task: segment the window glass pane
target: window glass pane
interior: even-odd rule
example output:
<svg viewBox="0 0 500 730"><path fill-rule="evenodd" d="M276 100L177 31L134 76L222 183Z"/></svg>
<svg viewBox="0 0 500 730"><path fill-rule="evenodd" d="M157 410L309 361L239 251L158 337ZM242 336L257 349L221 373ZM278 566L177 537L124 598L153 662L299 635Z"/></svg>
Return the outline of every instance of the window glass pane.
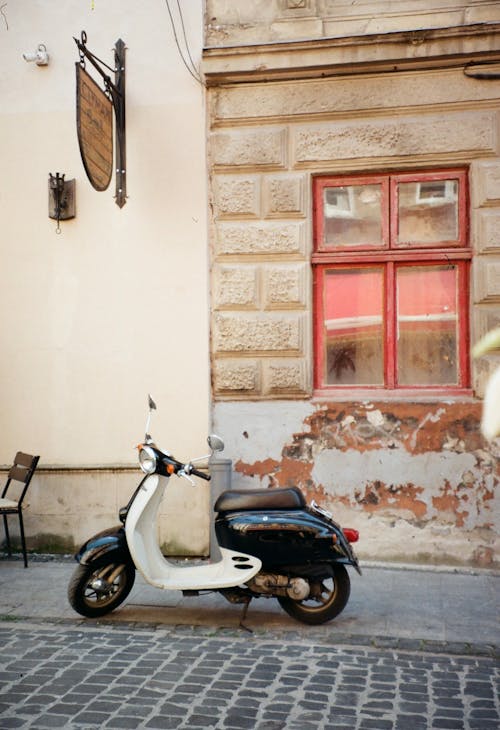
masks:
<svg viewBox="0 0 500 730"><path fill-rule="evenodd" d="M458 324L457 305L457 267L452 265L443 266L401 267L397 270L397 323L398 385L449 385L457 383L457 328Z"/></svg>
<svg viewBox="0 0 500 730"><path fill-rule="evenodd" d="M379 183L369 185L351 185L325 188L323 201L324 221L324 244L333 247L348 247L364 245L382 245L381 197L382 189Z"/></svg>
<svg viewBox="0 0 500 730"><path fill-rule="evenodd" d="M375 268L363 268L329 270L325 271L324 300L324 359L325 365L324 380L325 384L334 385L360 384L371 385L383 384L384 377L383 358L383 269L379 267Z"/></svg>
<svg viewBox="0 0 500 730"><path fill-rule="evenodd" d="M415 243L432 244L447 241L456 241L458 237L458 180L430 180L418 182L399 183L398 188L398 244L409 243Z"/></svg>

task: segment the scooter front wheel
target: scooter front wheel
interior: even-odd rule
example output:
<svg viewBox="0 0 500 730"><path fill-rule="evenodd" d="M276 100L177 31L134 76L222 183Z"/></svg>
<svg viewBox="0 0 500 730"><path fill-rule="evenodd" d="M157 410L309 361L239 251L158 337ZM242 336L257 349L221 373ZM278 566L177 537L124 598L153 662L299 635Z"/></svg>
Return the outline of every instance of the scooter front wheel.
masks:
<svg viewBox="0 0 500 730"><path fill-rule="evenodd" d="M68 587L68 597L70 604L75 611L88 618L96 618L104 615L112 611L124 601L132 589L135 579L135 567L129 563L109 562L89 565L79 565L74 571Z"/></svg>
<svg viewBox="0 0 500 730"><path fill-rule="evenodd" d="M350 594L350 577L344 565L338 565L333 568L333 576L320 579L310 580L310 594L308 598L303 600L297 600L287 597L278 597L279 602L284 611L297 620L310 625L319 625L335 618L344 608L348 601Z"/></svg>

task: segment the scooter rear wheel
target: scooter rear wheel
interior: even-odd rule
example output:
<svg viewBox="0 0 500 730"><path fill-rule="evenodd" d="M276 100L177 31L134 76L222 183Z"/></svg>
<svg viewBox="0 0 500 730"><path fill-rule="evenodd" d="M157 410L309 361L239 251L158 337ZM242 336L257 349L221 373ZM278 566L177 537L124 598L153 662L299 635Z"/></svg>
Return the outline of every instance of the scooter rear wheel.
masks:
<svg viewBox="0 0 500 730"><path fill-rule="evenodd" d="M331 620L341 613L348 601L350 594L350 577L344 565L338 565L333 568L333 573L331 577L320 579L310 580L311 592L308 598L303 600L297 600L287 597L278 597L279 602L284 611L297 620L310 625L318 625Z"/></svg>
<svg viewBox="0 0 500 730"><path fill-rule="evenodd" d="M90 565L79 565L74 571L68 587L68 597L70 604L74 610L83 616L90 618L96 618L111 612L123 602L129 594L134 584L135 578L135 567L129 563L122 563L109 561Z"/></svg>

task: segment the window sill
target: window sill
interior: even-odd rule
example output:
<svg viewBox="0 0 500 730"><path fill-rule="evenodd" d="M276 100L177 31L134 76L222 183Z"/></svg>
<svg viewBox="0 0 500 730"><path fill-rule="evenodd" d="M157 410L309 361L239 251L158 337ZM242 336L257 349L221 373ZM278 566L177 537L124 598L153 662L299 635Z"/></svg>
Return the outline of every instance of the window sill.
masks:
<svg viewBox="0 0 500 730"><path fill-rule="evenodd" d="M423 402L471 402L479 400L475 397L472 389L452 388L445 390L441 388L409 388L405 389L361 388L348 387L340 388L332 388L314 389L311 402L343 402L350 401L354 402L373 401L400 401Z"/></svg>

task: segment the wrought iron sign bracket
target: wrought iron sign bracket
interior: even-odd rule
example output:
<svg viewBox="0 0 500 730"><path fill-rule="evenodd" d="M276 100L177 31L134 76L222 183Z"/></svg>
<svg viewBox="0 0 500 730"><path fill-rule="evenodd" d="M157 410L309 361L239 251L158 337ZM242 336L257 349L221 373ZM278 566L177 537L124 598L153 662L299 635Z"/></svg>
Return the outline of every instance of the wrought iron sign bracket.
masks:
<svg viewBox="0 0 500 730"><path fill-rule="evenodd" d="M85 58L89 61L104 80L106 94L111 100L114 112L115 122L115 177L116 183L115 202L121 209L126 202L127 195L126 182L126 161L125 86L126 73L125 60L126 45L121 38L117 40L114 47L114 69L110 67L86 48L87 38L86 32L82 31L80 40L74 38L80 54L80 66L85 67ZM109 75L103 70L102 65L114 74L114 83Z"/></svg>

